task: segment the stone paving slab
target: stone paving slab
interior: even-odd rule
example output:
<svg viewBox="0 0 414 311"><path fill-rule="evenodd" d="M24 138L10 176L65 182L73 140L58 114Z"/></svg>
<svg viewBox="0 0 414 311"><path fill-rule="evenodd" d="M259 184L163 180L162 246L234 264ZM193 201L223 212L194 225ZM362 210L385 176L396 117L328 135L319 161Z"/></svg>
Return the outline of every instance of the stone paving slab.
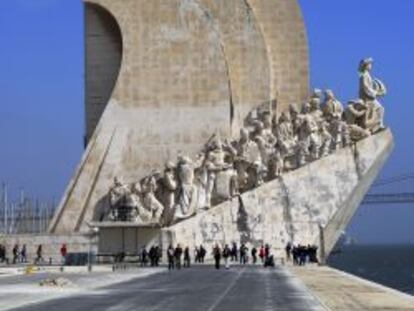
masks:
<svg viewBox="0 0 414 311"><path fill-rule="evenodd" d="M15 276L2 277L0 281L0 311L36 304L55 299L72 296L87 295L101 295L105 293L105 287L158 273L163 269L136 269L130 270L114 272L104 272L104 271L89 273L85 271L70 272L44 271L27 275L23 274ZM60 287L40 286L39 281L52 278L63 278L68 280L72 283L70 286Z"/></svg>
<svg viewBox="0 0 414 311"><path fill-rule="evenodd" d="M389 288L346 273L329 267L308 266L304 267L288 267L296 276L300 278L313 294L316 295L323 304L332 310L337 311L363 311L367 310L384 311L414 311L414 297L409 295Z"/></svg>
<svg viewBox="0 0 414 311"><path fill-rule="evenodd" d="M266 269L261 266L234 266L229 270L222 269L216 270L212 265L205 265L178 270L170 271L164 268L164 272L155 274L145 278L133 279L93 291L68 296L22 307L15 310L45 311L64 310L111 311L119 310L126 311L157 311L225 311L229 310L246 311L321 311L326 310L304 286L302 282L283 267L278 267L274 269Z"/></svg>

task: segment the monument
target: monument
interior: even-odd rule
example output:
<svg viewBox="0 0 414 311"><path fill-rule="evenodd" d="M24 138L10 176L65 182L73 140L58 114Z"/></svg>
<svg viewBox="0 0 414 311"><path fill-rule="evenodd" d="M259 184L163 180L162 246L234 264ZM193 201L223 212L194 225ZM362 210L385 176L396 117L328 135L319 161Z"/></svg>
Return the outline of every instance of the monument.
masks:
<svg viewBox="0 0 414 311"><path fill-rule="evenodd" d="M50 237L62 237L68 244L88 233L90 227L99 227L99 252L114 253L132 253L155 244L165 249L172 243L193 247L202 244L207 248L216 244L245 243L249 245L270 244L275 254L281 254L286 243L317 245L322 259L328 255L385 162L393 147L392 133L383 124L384 110L378 99L387 94L384 83L371 77L372 59L363 59L358 67L360 88L359 96L344 107L331 90L309 90L308 49L305 28L297 0L94 0L85 2L86 86L85 104L86 114L85 152L75 173L68 186L49 229Z"/></svg>

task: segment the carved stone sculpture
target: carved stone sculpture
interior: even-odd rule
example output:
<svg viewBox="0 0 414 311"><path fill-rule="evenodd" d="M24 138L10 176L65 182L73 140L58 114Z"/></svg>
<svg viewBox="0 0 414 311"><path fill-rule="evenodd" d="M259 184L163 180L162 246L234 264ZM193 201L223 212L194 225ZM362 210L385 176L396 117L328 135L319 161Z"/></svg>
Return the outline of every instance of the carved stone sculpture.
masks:
<svg viewBox="0 0 414 311"><path fill-rule="evenodd" d="M162 180L163 196L164 209L163 218L163 223L166 224L170 223L173 219L177 187L176 170L174 163L168 162L165 167L163 176Z"/></svg>
<svg viewBox="0 0 414 311"><path fill-rule="evenodd" d="M179 185L179 192L177 204L175 210L174 219L184 219L189 217L196 212L196 208L195 207L196 199L194 183L194 167L193 163L189 157L185 156L181 156L179 159L177 169Z"/></svg>
<svg viewBox="0 0 414 311"><path fill-rule="evenodd" d="M302 166L367 137L382 128L383 116L383 108L377 99L387 93L383 82L371 78L370 74L372 59L364 59L360 65L360 99L349 102L345 110L340 102L331 90L326 90L324 104L321 110L322 91L315 89L308 102L303 105L300 111L296 105L291 105L288 111L283 112L278 121L273 122L272 114L266 110L256 111L250 114L246 128L240 128L240 139L222 142L219 136L214 134L194 162L188 156L179 156L177 165L170 162L166 164L163 173L154 172L141 181L130 186L123 184L119 178L115 178L113 187L109 190L110 212L110 219L114 221L132 221L143 224L156 223L166 226L190 217L200 210L208 209L215 205L239 195L270 180L281 176L284 172Z"/></svg>
<svg viewBox="0 0 414 311"><path fill-rule="evenodd" d="M325 100L323 108L323 112L325 117L328 122L330 122L333 120L337 120L342 118L343 111L343 107L341 103L336 99L334 94L332 90L326 90L325 93Z"/></svg>
<svg viewBox="0 0 414 311"><path fill-rule="evenodd" d="M367 58L360 61L359 68L360 79L359 82L359 97L364 101L366 105L368 110L366 115L366 119L364 128L369 129L373 133L384 128L384 108L378 100L381 97L386 95L387 91L385 86L380 80L372 78L370 73L372 69L373 59L371 58Z"/></svg>
<svg viewBox="0 0 414 311"><path fill-rule="evenodd" d="M109 195L110 205L110 212L109 219L115 221L119 220L119 209L125 207L127 202L127 197L130 193L128 186L124 184L120 178L116 177L114 179L114 184L110 191Z"/></svg>
<svg viewBox="0 0 414 311"><path fill-rule="evenodd" d="M164 210L164 206L160 202L155 195L157 188L157 182L154 175L152 175L145 178L142 183L143 202L143 206L151 213L151 222L160 223L161 217Z"/></svg>

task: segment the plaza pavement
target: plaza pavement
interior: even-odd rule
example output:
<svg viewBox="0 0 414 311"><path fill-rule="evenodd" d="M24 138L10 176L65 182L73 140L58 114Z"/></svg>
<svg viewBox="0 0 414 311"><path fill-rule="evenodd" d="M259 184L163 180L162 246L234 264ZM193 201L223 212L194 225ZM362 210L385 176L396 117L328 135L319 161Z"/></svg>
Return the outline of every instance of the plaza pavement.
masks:
<svg viewBox="0 0 414 311"><path fill-rule="evenodd" d="M2 278L0 285L0 310L10 310L14 301L20 303L13 310L47 311L84 310L91 311L142 310L203 311L236 310L262 311L273 310L300 311L326 310L298 279L284 267L278 267L274 269L266 269L260 266L233 267L229 270L216 270L211 266L197 266L187 269L176 270L169 272L164 268L155 270L151 269L141 269L112 273L98 272L91 275L83 275L67 274L63 277L70 279L76 286L75 288L53 289L41 288L35 284L47 275L39 275ZM104 280L109 277L118 278L119 283L108 286L97 286L85 288L86 284ZM43 296L36 300L27 299L27 291ZM120 280L119 275L130 276L129 280ZM8 296L7 302L4 306L3 299Z"/></svg>

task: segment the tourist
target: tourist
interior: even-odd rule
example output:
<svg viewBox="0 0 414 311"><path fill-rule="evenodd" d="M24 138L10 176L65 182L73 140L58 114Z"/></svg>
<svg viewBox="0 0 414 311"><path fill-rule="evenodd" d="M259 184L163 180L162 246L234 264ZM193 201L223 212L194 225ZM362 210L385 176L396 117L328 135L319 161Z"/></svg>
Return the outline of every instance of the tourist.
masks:
<svg viewBox="0 0 414 311"><path fill-rule="evenodd" d="M228 245L226 244L224 248L222 253L225 263L225 268L228 269L230 268L229 258L231 254L231 251Z"/></svg>
<svg viewBox="0 0 414 311"><path fill-rule="evenodd" d="M155 264L156 260L156 251L155 246L151 246L149 253L150 263L151 261L151 267L153 267L157 264Z"/></svg>
<svg viewBox="0 0 414 311"><path fill-rule="evenodd" d="M246 264L247 260L247 254L248 248L244 245L246 244L242 244L240 247L240 264Z"/></svg>
<svg viewBox="0 0 414 311"><path fill-rule="evenodd" d="M6 261L6 249L4 245L0 244L0 262L2 263Z"/></svg>
<svg viewBox="0 0 414 311"><path fill-rule="evenodd" d="M234 241L232 246L231 253L231 261L236 261L237 263L238 259L238 250L237 245Z"/></svg>
<svg viewBox="0 0 414 311"><path fill-rule="evenodd" d="M157 267L159 266L159 262L162 257L162 252L161 248L157 245L156 247L155 245L155 266Z"/></svg>
<svg viewBox="0 0 414 311"><path fill-rule="evenodd" d="M183 253L183 251L180 245L181 244L177 244L177 248L176 246L174 253L175 260L175 264L177 269L181 269L181 257Z"/></svg>
<svg viewBox="0 0 414 311"><path fill-rule="evenodd" d="M148 261L147 256L148 258L148 253L145 247L142 247L141 254L141 267L145 267L146 266Z"/></svg>
<svg viewBox="0 0 414 311"><path fill-rule="evenodd" d="M256 247L253 247L251 251L252 260L253 264L256 264L257 262L257 251Z"/></svg>
<svg viewBox="0 0 414 311"><path fill-rule="evenodd" d="M20 253L20 261L24 263L27 263L27 250L26 245L25 243L22 247L22 249Z"/></svg>
<svg viewBox="0 0 414 311"><path fill-rule="evenodd" d="M167 250L168 267L168 270L173 270L174 268L174 249L172 245L170 244Z"/></svg>
<svg viewBox="0 0 414 311"><path fill-rule="evenodd" d="M201 262L200 257L200 252L198 247L196 245L194 252L195 263Z"/></svg>
<svg viewBox="0 0 414 311"><path fill-rule="evenodd" d="M199 248L200 254L200 263L204 263L204 261L206 254L206 250L201 244L200 246L200 250Z"/></svg>
<svg viewBox="0 0 414 311"><path fill-rule="evenodd" d="M265 254L265 249L263 245L262 244L259 250L259 256L263 265L264 262Z"/></svg>
<svg viewBox="0 0 414 311"><path fill-rule="evenodd" d="M19 248L18 244L15 244L12 250L13 255L13 259L12 263L15 264L18 262L19 256Z"/></svg>
<svg viewBox="0 0 414 311"><path fill-rule="evenodd" d="M40 244L37 249L36 254L35 264L39 264L40 262L44 262L43 255L42 245Z"/></svg>
<svg viewBox="0 0 414 311"><path fill-rule="evenodd" d="M270 253L270 247L268 243L267 245L266 243L264 252L265 258L266 259L269 257Z"/></svg>
<svg viewBox="0 0 414 311"><path fill-rule="evenodd" d="M221 253L221 252L220 248L218 244L217 243L213 249L213 255L215 262L215 267L216 269L220 269Z"/></svg>
<svg viewBox="0 0 414 311"><path fill-rule="evenodd" d="M67 249L66 244L62 244L61 248L60 249L61 259L62 265L65 265L66 263Z"/></svg>
<svg viewBox="0 0 414 311"><path fill-rule="evenodd" d="M190 256L190 250L188 246L187 246L184 251L184 267L185 267L189 268L190 266L191 259Z"/></svg>
<svg viewBox="0 0 414 311"><path fill-rule="evenodd" d="M286 256L287 261L290 261L291 257L291 254L292 246L290 242L288 242L285 248Z"/></svg>

